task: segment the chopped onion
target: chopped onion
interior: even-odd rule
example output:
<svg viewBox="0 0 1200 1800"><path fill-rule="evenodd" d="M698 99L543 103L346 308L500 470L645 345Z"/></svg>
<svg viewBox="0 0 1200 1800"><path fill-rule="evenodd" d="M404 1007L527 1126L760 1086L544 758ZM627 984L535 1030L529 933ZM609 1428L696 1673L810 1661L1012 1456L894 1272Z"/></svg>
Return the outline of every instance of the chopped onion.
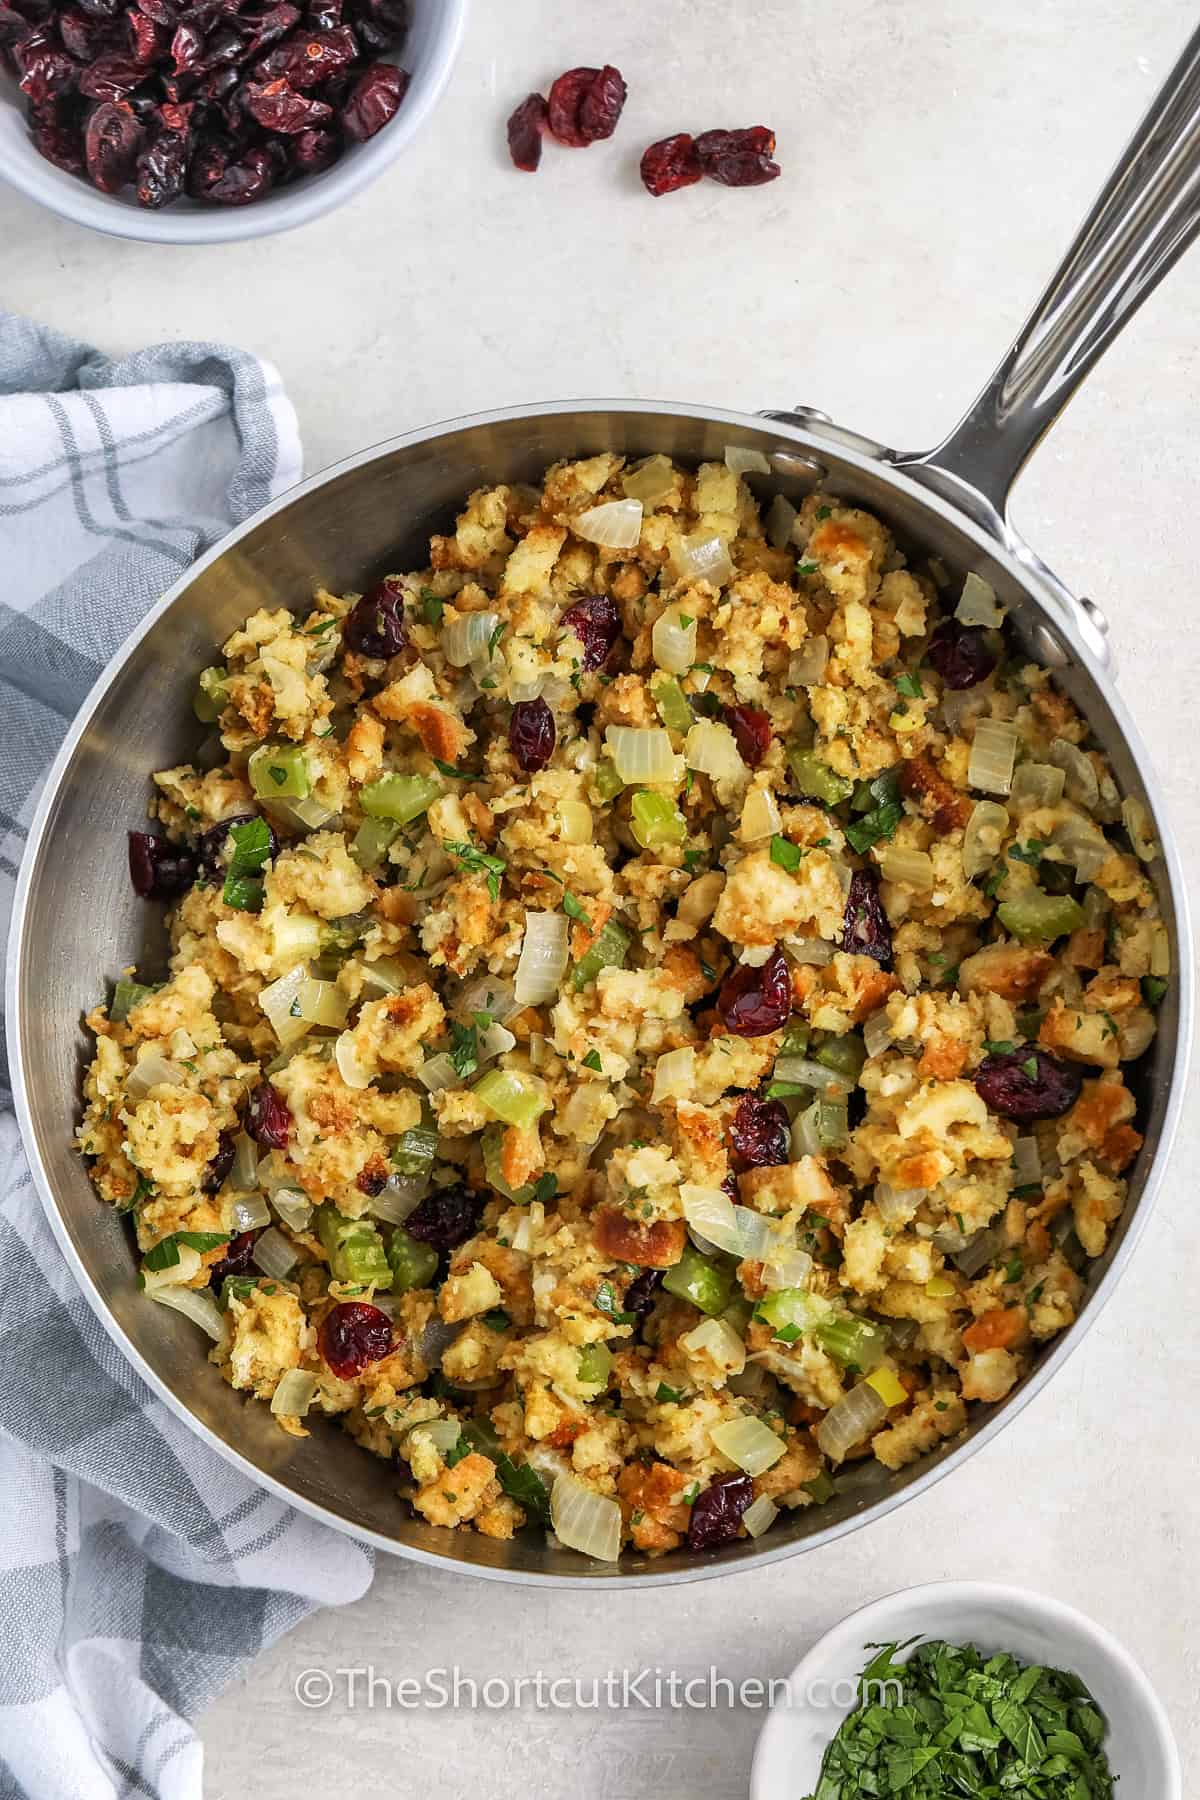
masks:
<svg viewBox="0 0 1200 1800"><path fill-rule="evenodd" d="M962 690L944 689L940 703L940 713L950 735L966 735L965 727L989 711L994 691L994 683L990 680Z"/></svg>
<svg viewBox="0 0 1200 1800"><path fill-rule="evenodd" d="M298 987L296 1001L300 1018L310 1024L338 1029L345 1024L350 1004L348 996L335 983L305 975Z"/></svg>
<svg viewBox="0 0 1200 1800"><path fill-rule="evenodd" d="M777 494L773 499L765 519L765 528L768 541L774 549L783 549L788 545L797 516L797 509L783 494Z"/></svg>
<svg viewBox="0 0 1200 1800"><path fill-rule="evenodd" d="M428 1092L435 1093L451 1087L463 1086L463 1078L455 1067L448 1054L438 1053L425 1061L417 1071L417 1077Z"/></svg>
<svg viewBox="0 0 1200 1800"><path fill-rule="evenodd" d="M476 659L487 656L489 644L500 622L499 614L486 611L462 614L447 623L442 631L442 646L447 662L457 668L465 668Z"/></svg>
<svg viewBox="0 0 1200 1800"><path fill-rule="evenodd" d="M773 1075L774 1080L811 1087L821 1092L836 1095L845 1094L853 1084L844 1074L808 1058L784 1055L776 1059Z"/></svg>
<svg viewBox="0 0 1200 1800"><path fill-rule="evenodd" d="M1099 782L1093 762L1077 745L1063 738L1055 738L1048 752L1049 761L1064 771L1066 782L1066 798L1090 812L1099 802Z"/></svg>
<svg viewBox="0 0 1200 1800"><path fill-rule="evenodd" d="M957 621L964 625L997 628L1003 624L1005 614L992 587L975 573L971 571L966 577L961 596L956 606L954 616Z"/></svg>
<svg viewBox="0 0 1200 1800"><path fill-rule="evenodd" d="M515 997L521 1007L540 1004L557 997L560 983L568 961L568 920L564 914L556 912L528 911L520 956L515 974Z"/></svg>
<svg viewBox="0 0 1200 1800"><path fill-rule="evenodd" d="M646 510L653 510L657 504L673 495L676 489L676 476L671 460L664 455L655 453L622 475L622 488L627 498L639 501Z"/></svg>
<svg viewBox="0 0 1200 1800"><path fill-rule="evenodd" d="M1143 803L1134 796L1127 796L1122 803L1122 818L1131 843L1139 860L1149 863L1159 855L1159 846L1151 831L1149 816Z"/></svg>
<svg viewBox="0 0 1200 1800"><path fill-rule="evenodd" d="M1013 778L1011 792L1011 805L1019 809L1050 807L1057 806L1063 797L1065 781L1064 770L1053 763L1028 762L1017 766Z"/></svg>
<svg viewBox="0 0 1200 1800"><path fill-rule="evenodd" d="M967 776L969 785L987 792L1007 796L1010 790L1018 741L1017 727L1010 722L988 718L978 721L972 742Z"/></svg>
<svg viewBox="0 0 1200 1800"><path fill-rule="evenodd" d="M1080 881L1086 883L1094 880L1113 852L1100 828L1080 814L1066 819L1054 828L1050 841L1053 848L1061 853L1063 859L1074 867Z"/></svg>
<svg viewBox="0 0 1200 1800"><path fill-rule="evenodd" d="M926 1197L927 1190L920 1188L898 1188L880 1180L875 1186L873 1196L877 1212L884 1225L890 1228L908 1224L912 1219Z"/></svg>
<svg viewBox="0 0 1200 1800"><path fill-rule="evenodd" d="M753 1501L742 1516L742 1522L751 1537L758 1538L767 1531L778 1515L779 1509L769 1495L763 1493Z"/></svg>
<svg viewBox="0 0 1200 1800"><path fill-rule="evenodd" d="M143 1287L146 1292L153 1293L160 1288L186 1286L201 1270L201 1255L193 1248L185 1244L177 1244L178 1261L166 1268L159 1270L151 1270L143 1266L140 1272Z"/></svg>
<svg viewBox="0 0 1200 1800"><path fill-rule="evenodd" d="M232 1187L239 1190L252 1190L258 1186L259 1155L257 1143L244 1131L238 1133L235 1139L235 1155L230 1171L229 1179Z"/></svg>
<svg viewBox="0 0 1200 1800"><path fill-rule="evenodd" d="M886 1009L882 1009L868 1016L863 1027L863 1042L869 1059L880 1055L894 1044L894 1039Z"/></svg>
<svg viewBox="0 0 1200 1800"><path fill-rule="evenodd" d="M806 966L824 966L831 962L836 952L836 945L821 939L820 938L788 938L784 940L786 949L794 962Z"/></svg>
<svg viewBox="0 0 1200 1800"><path fill-rule="evenodd" d="M357 1090L363 1090L370 1086L374 1073L362 1062L352 1033L344 1030L334 1044L334 1057L340 1076L347 1087Z"/></svg>
<svg viewBox="0 0 1200 1800"><path fill-rule="evenodd" d="M684 758L687 766L716 780L734 780L746 778L748 770L739 752L732 732L726 724L715 720L701 719L688 732L684 748Z"/></svg>
<svg viewBox="0 0 1200 1800"><path fill-rule="evenodd" d="M275 1226L269 1226L255 1241L251 1259L262 1272L273 1279L285 1280L295 1267L298 1260L297 1252L289 1240Z"/></svg>
<svg viewBox="0 0 1200 1800"><path fill-rule="evenodd" d="M807 640L790 659L788 671L789 685L810 687L819 685L824 681L829 659L829 646L827 638L823 634Z"/></svg>
<svg viewBox="0 0 1200 1800"><path fill-rule="evenodd" d="M740 475L751 472L766 474L771 474L771 464L765 455L759 450L735 445L726 445L724 451L724 459L726 467L736 474Z"/></svg>
<svg viewBox="0 0 1200 1800"><path fill-rule="evenodd" d="M812 1275L813 1259L809 1252L790 1245L783 1245L771 1249L762 1262L761 1278L764 1288L771 1291L786 1288L804 1288Z"/></svg>
<svg viewBox="0 0 1200 1800"><path fill-rule="evenodd" d="M745 1369L746 1355L744 1341L725 1317L707 1317L677 1341L688 1354L707 1356L724 1374L739 1374Z"/></svg>
<svg viewBox="0 0 1200 1800"><path fill-rule="evenodd" d="M259 1005L267 1016L282 1047L286 1047L305 1035L311 1024L300 1015L299 998L301 984L308 979L306 964L300 963L260 992Z"/></svg>
<svg viewBox="0 0 1200 1800"><path fill-rule="evenodd" d="M566 1471L556 1474L550 1497L550 1509L555 1534L562 1545L598 1560L615 1563L619 1557L622 1522L620 1505L613 1499L596 1493Z"/></svg>
<svg viewBox="0 0 1200 1800"><path fill-rule="evenodd" d="M170 1285L151 1288L147 1282L147 1291L150 1298L163 1305L178 1311L201 1327L214 1342L221 1342L226 1335L227 1327L226 1321L210 1291Z"/></svg>
<svg viewBox="0 0 1200 1800"><path fill-rule="evenodd" d="M452 1009L456 1017L463 1020L473 1019L476 1014L485 1013L494 1022L504 1024L523 1008L517 999L512 982L488 975L470 981L461 989Z"/></svg>
<svg viewBox="0 0 1200 1800"><path fill-rule="evenodd" d="M815 1434L819 1448L832 1460L841 1463L852 1448L861 1443L886 1417L888 1409L884 1400L869 1382L864 1381L839 1400L820 1422Z"/></svg>
<svg viewBox="0 0 1200 1800"><path fill-rule="evenodd" d="M721 1454L751 1476L761 1475L782 1457L786 1447L783 1440L758 1418L751 1415L744 1415L715 1426L710 1433L711 1442Z"/></svg>
<svg viewBox="0 0 1200 1800"><path fill-rule="evenodd" d="M531 1254L534 1241L543 1228L545 1215L544 1205L534 1200L524 1211L512 1238L512 1249L525 1254Z"/></svg>
<svg viewBox="0 0 1200 1800"><path fill-rule="evenodd" d="M478 1062L482 1062L506 1053L515 1047L517 1041L515 1035L504 1026L494 1021L491 1025L478 1030L476 1046Z"/></svg>
<svg viewBox="0 0 1200 1800"><path fill-rule="evenodd" d="M605 502L580 513L570 520L571 527L576 535L591 543L609 549L631 549L638 545L642 529L643 505L639 499L627 499Z"/></svg>
<svg viewBox="0 0 1200 1800"><path fill-rule="evenodd" d="M695 1083L695 1051L690 1045L660 1055L657 1059L651 1103L656 1106L671 1098L685 1098L693 1094Z"/></svg>
<svg viewBox="0 0 1200 1800"><path fill-rule="evenodd" d="M987 871L999 854L1003 838L1009 827L1010 821L1007 809L992 801L977 801L965 829L962 850L963 871L969 880Z"/></svg>
<svg viewBox="0 0 1200 1800"><path fill-rule="evenodd" d="M419 1431L426 1435L436 1451L441 1456L454 1449L460 1438L462 1429L460 1420L456 1418L436 1418L413 1426L405 1435L406 1439L414 1432Z"/></svg>
<svg viewBox="0 0 1200 1800"><path fill-rule="evenodd" d="M719 588L734 577L735 569L724 540L718 535L699 532L680 538L675 551L675 567L680 578L685 580L704 581L714 588Z"/></svg>
<svg viewBox="0 0 1200 1800"><path fill-rule="evenodd" d="M685 772L684 760L672 750L669 733L661 728L636 728L608 726L605 733L605 745L622 783L677 786L683 779Z"/></svg>
<svg viewBox="0 0 1200 1800"><path fill-rule="evenodd" d="M984 1228L972 1235L962 1249L953 1254L952 1260L961 1272L972 1279L1005 1247L1007 1240L1002 1227L994 1226ZM941 1234L934 1235L936 1244Z"/></svg>
<svg viewBox="0 0 1200 1800"><path fill-rule="evenodd" d="M311 1222L313 1207L307 1196L300 1189L281 1187L272 1195L271 1204L279 1218L290 1231L299 1232L306 1230Z"/></svg>
<svg viewBox="0 0 1200 1800"><path fill-rule="evenodd" d="M170 1040L170 1054L173 1059L182 1062L195 1058L197 1051L195 1043L186 1030L179 1028L172 1032Z"/></svg>
<svg viewBox="0 0 1200 1800"><path fill-rule="evenodd" d="M265 807L273 821L279 821L302 833L314 831L329 823L336 815L336 809L326 806L312 795L298 799L275 799L264 797Z"/></svg>
<svg viewBox="0 0 1200 1800"><path fill-rule="evenodd" d="M877 854L882 875L887 881L908 886L919 892L928 892L934 885L934 871L932 859L928 852L906 848L890 843L885 843L879 847Z"/></svg>
<svg viewBox="0 0 1200 1800"><path fill-rule="evenodd" d="M655 662L660 669L675 674L682 674L689 670L696 659L698 625L695 617L682 614L677 606L667 608L656 620L652 630L652 650ZM685 626L682 622L683 615L690 620Z"/></svg>
<svg viewBox="0 0 1200 1800"><path fill-rule="evenodd" d="M231 1207L233 1225L236 1232L240 1233L268 1226L271 1221L271 1212L265 1197L260 1194L244 1194L234 1199Z"/></svg>
<svg viewBox="0 0 1200 1800"><path fill-rule="evenodd" d="M446 1323L435 1315L428 1322L423 1329L418 1340L418 1355L432 1369L440 1367L445 1350L455 1341L465 1327L460 1323Z"/></svg>
<svg viewBox="0 0 1200 1800"><path fill-rule="evenodd" d="M1015 1185L1020 1186L1041 1181L1043 1173L1038 1143L1035 1137L1018 1137L1013 1146L1013 1167L1015 1179Z"/></svg>
<svg viewBox="0 0 1200 1800"><path fill-rule="evenodd" d="M765 1260L780 1241L769 1220L751 1209L736 1205L722 1189L684 1182L679 1190L685 1220L711 1245L740 1259Z"/></svg>
<svg viewBox="0 0 1200 1800"><path fill-rule="evenodd" d="M782 832L782 820L779 808L773 792L768 788L754 786L748 791L742 810L740 825L741 837L748 842L759 841Z"/></svg>
<svg viewBox="0 0 1200 1800"><path fill-rule="evenodd" d="M270 1409L273 1415L301 1418L305 1416L318 1389L317 1377L309 1371L294 1368L287 1371L280 1380L270 1403Z"/></svg>
<svg viewBox="0 0 1200 1800"><path fill-rule="evenodd" d="M408 984L408 979L400 963L394 958L383 957L370 961L364 961L360 965L364 987L386 995L400 993Z"/></svg>
<svg viewBox="0 0 1200 1800"><path fill-rule="evenodd" d="M369 1201L368 1212L387 1223L402 1225L428 1193L431 1185L428 1175L405 1176L396 1174L391 1176L382 1191Z"/></svg>
<svg viewBox="0 0 1200 1800"><path fill-rule="evenodd" d="M571 844L585 844L593 841L594 821L592 810L586 803L572 800L561 800L558 807L559 834L562 841Z"/></svg>
<svg viewBox="0 0 1200 1800"><path fill-rule="evenodd" d="M136 1102L145 1098L154 1087L165 1085L174 1087L186 1081L186 1073L179 1065L152 1049L140 1055L125 1082L125 1091L128 1097Z"/></svg>

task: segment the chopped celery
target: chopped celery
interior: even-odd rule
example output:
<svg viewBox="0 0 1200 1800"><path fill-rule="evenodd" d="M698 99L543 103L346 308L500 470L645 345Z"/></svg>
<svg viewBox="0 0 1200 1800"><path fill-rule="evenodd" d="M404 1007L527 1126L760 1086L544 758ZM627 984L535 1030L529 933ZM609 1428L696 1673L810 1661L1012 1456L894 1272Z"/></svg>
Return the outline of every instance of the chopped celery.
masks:
<svg viewBox="0 0 1200 1800"><path fill-rule="evenodd" d="M867 1058L864 1043L858 1035L852 1033L841 1037L829 1038L812 1052L815 1061L846 1077L853 1082L857 1082Z"/></svg>
<svg viewBox="0 0 1200 1800"><path fill-rule="evenodd" d="M439 1259L437 1250L433 1246L415 1239L402 1226L396 1226L393 1231L387 1247L387 1260L391 1270L393 1292L400 1293L428 1285L436 1272Z"/></svg>
<svg viewBox="0 0 1200 1800"><path fill-rule="evenodd" d="M852 1365L865 1375L877 1367L887 1352L888 1333L881 1327L859 1318L846 1316L822 1319L815 1328L814 1334L821 1347L843 1367Z"/></svg>
<svg viewBox="0 0 1200 1800"><path fill-rule="evenodd" d="M389 773L362 787L359 797L363 812L370 817L390 820L399 825L408 824L421 815L444 791L441 783L430 776Z"/></svg>
<svg viewBox="0 0 1200 1800"><path fill-rule="evenodd" d="M131 1010L155 990L152 986L145 986L133 980L122 977L115 984L112 998L108 1011L108 1016L111 1022L117 1023L126 1021Z"/></svg>
<svg viewBox="0 0 1200 1800"><path fill-rule="evenodd" d="M363 820L353 841L350 852L354 861L366 872L373 872L382 865L391 846L400 833L401 825L388 819L368 817Z"/></svg>
<svg viewBox="0 0 1200 1800"><path fill-rule="evenodd" d="M632 932L615 920L609 919L576 965L572 977L575 989L580 989L595 979L602 967L622 967L633 940Z"/></svg>
<svg viewBox="0 0 1200 1800"><path fill-rule="evenodd" d="M845 1100L821 1096L795 1121L794 1151L800 1155L817 1155L844 1147L848 1140L847 1104Z"/></svg>
<svg viewBox="0 0 1200 1800"><path fill-rule="evenodd" d="M349 951L360 943L371 927L372 921L367 913L346 915L323 923L321 930L322 951L329 953Z"/></svg>
<svg viewBox="0 0 1200 1800"><path fill-rule="evenodd" d="M1048 895L1035 887L1024 892L1012 900L1003 902L997 908L998 917L1005 928L1022 942L1046 942L1082 927L1086 921L1083 909L1075 900L1067 896Z"/></svg>
<svg viewBox="0 0 1200 1800"><path fill-rule="evenodd" d="M677 678L672 677L664 680L652 688L652 696L663 724L668 730L684 733L688 732L695 721L692 711Z"/></svg>
<svg viewBox="0 0 1200 1800"><path fill-rule="evenodd" d="M399 1174L406 1176L422 1176L430 1173L439 1145L439 1137L436 1127L423 1123L407 1130L398 1139L391 1152L391 1159L393 1166Z"/></svg>
<svg viewBox="0 0 1200 1800"><path fill-rule="evenodd" d="M329 1256L331 1272L336 1280L387 1287L391 1284L391 1270L380 1233L369 1220L347 1218L330 1202L319 1207L316 1216L317 1234Z"/></svg>
<svg viewBox="0 0 1200 1800"><path fill-rule="evenodd" d="M495 1069L488 1071L472 1090L484 1107L495 1117L522 1130L529 1130L547 1107L548 1103L541 1088L515 1070Z"/></svg>
<svg viewBox="0 0 1200 1800"><path fill-rule="evenodd" d="M310 794L311 785L304 749L298 745L265 744L256 749L249 758L248 772L252 789L257 796L266 799L304 799Z"/></svg>
<svg viewBox="0 0 1200 1800"><path fill-rule="evenodd" d="M1157 1007L1168 990L1169 983L1164 978L1151 975L1142 978L1140 985L1143 999L1149 1007ZM110 1012L110 1017L115 1017L115 1013Z"/></svg>
<svg viewBox="0 0 1200 1800"><path fill-rule="evenodd" d="M610 1350L603 1342L589 1344L580 1349L578 1363L578 1380L585 1385L601 1387L606 1386L608 1381L613 1359Z"/></svg>
<svg viewBox="0 0 1200 1800"><path fill-rule="evenodd" d="M593 784L597 795L602 803L609 803L623 790L625 783L616 771L615 765L610 757L604 757L598 763L593 775Z"/></svg>
<svg viewBox="0 0 1200 1800"><path fill-rule="evenodd" d="M526 1205L534 1198L535 1183L529 1182L518 1188L513 1188L503 1177L501 1163L504 1128L500 1123L487 1125L482 1135L481 1146L485 1175L490 1186L505 1197L520 1205Z"/></svg>
<svg viewBox="0 0 1200 1800"><path fill-rule="evenodd" d="M228 701L227 683L229 673L224 667L215 666L204 669L200 674L197 691L193 701L193 709L196 716L203 724L215 723Z"/></svg>
<svg viewBox="0 0 1200 1800"><path fill-rule="evenodd" d="M818 758L812 751L793 745L788 750L788 760L797 788L802 795L815 799L827 807L835 807L851 795L854 784L836 773L830 766Z"/></svg>
<svg viewBox="0 0 1200 1800"><path fill-rule="evenodd" d="M668 796L643 789L634 795L631 804L631 827L634 838L644 849L653 850L683 843L687 835L687 821Z"/></svg>
<svg viewBox="0 0 1200 1800"><path fill-rule="evenodd" d="M663 1279L663 1288L676 1297L690 1301L706 1314L716 1316L724 1311L730 1300L733 1284L733 1270L704 1256L690 1244L686 1244L681 1259L666 1270Z"/></svg>
<svg viewBox="0 0 1200 1800"><path fill-rule="evenodd" d="M800 1483L801 1487L807 1492L815 1503L821 1504L831 1499L836 1491L834 1483L827 1473L823 1471L812 1480Z"/></svg>
<svg viewBox="0 0 1200 1800"><path fill-rule="evenodd" d="M788 1056L802 1056L807 1053L810 1040L810 1029L806 1024L789 1024L778 1053L779 1057Z"/></svg>
<svg viewBox="0 0 1200 1800"><path fill-rule="evenodd" d="M786 1342L793 1342L805 1332L812 1332L828 1311L828 1303L802 1288L786 1287L771 1292L758 1301L754 1317L770 1326L774 1335Z"/></svg>

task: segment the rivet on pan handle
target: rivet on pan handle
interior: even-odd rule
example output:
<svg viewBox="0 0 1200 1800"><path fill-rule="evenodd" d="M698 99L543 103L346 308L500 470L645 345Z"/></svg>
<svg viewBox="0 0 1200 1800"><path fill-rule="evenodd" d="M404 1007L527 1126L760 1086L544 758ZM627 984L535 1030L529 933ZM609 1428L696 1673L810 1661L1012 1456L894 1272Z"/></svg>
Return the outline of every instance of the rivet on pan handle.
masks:
<svg viewBox="0 0 1200 1800"><path fill-rule="evenodd" d="M937 447L925 453L897 456L896 465L954 501L1021 555L1038 562L1007 522L1008 496L1025 462L1100 356L1200 231L1200 30L1196 31L1154 100L1043 294L994 373L962 420ZM1111 661L1105 634L1094 613L1063 590L1074 629L1103 665Z"/></svg>

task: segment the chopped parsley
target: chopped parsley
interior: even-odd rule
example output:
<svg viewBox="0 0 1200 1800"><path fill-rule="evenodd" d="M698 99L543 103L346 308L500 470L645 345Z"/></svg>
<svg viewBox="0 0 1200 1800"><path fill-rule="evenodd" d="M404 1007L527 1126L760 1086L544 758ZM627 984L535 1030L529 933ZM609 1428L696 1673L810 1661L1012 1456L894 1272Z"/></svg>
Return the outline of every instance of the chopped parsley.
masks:
<svg viewBox="0 0 1200 1800"><path fill-rule="evenodd" d="M547 1172L539 1177L534 1187L532 1198L544 1205L553 1200L557 1195L557 1179L553 1173Z"/></svg>
<svg viewBox="0 0 1200 1800"><path fill-rule="evenodd" d="M478 1067L478 1032L475 1024L466 1025L451 1019L450 1024L451 1043L450 1060L457 1074L465 1081Z"/></svg>
<svg viewBox="0 0 1200 1800"><path fill-rule="evenodd" d="M627 1325L637 1323L638 1313L620 1310L615 1290L610 1280L603 1280L596 1291L594 1301L596 1308L607 1316L616 1324Z"/></svg>
<svg viewBox="0 0 1200 1800"><path fill-rule="evenodd" d="M488 641L488 655L490 660L494 657L499 644L507 627L505 621L500 621L493 630Z"/></svg>
<svg viewBox="0 0 1200 1800"><path fill-rule="evenodd" d="M177 1266L181 1260L179 1252L181 1245L201 1253L205 1253L229 1243L230 1233L201 1232L184 1230L170 1234L162 1239L147 1252L143 1260L144 1269L156 1272Z"/></svg>
<svg viewBox="0 0 1200 1800"><path fill-rule="evenodd" d="M603 1073L603 1066L599 1053L593 1049L583 1059L582 1066L597 1073Z"/></svg>
<svg viewBox="0 0 1200 1800"><path fill-rule="evenodd" d="M1010 859L1035 867L1039 864L1043 853L1048 846L1046 842L1034 838L1023 844L1018 843L1010 846L1007 854Z"/></svg>
<svg viewBox="0 0 1200 1800"><path fill-rule="evenodd" d="M664 1382L660 1382L657 1387L655 1397L658 1402L665 1403L680 1403L683 1397L683 1391L671 1386Z"/></svg>
<svg viewBox="0 0 1200 1800"><path fill-rule="evenodd" d="M1023 1073L1031 1080L1038 1079L1039 1067L1036 1055L1032 1055L1020 1065Z"/></svg>
<svg viewBox="0 0 1200 1800"><path fill-rule="evenodd" d="M804 854L803 849L780 834L773 834L770 844L770 861L792 874L798 869Z"/></svg>
<svg viewBox="0 0 1200 1800"><path fill-rule="evenodd" d="M447 841L444 846L445 850L457 860L463 868L470 872L486 874L489 895L493 902L499 899L502 878L507 868L506 860L480 850L477 846L465 842Z"/></svg>
<svg viewBox="0 0 1200 1800"><path fill-rule="evenodd" d="M851 801L851 811L863 815L849 822L844 828L847 840L858 854L863 854L873 845L893 836L903 816L903 809L899 794L899 766L885 770L869 780L860 782L855 789Z"/></svg>
<svg viewBox="0 0 1200 1800"><path fill-rule="evenodd" d="M564 890L563 899L563 911L571 918L583 924L590 930L591 922L589 915L579 900L568 890Z"/></svg>
<svg viewBox="0 0 1200 1800"><path fill-rule="evenodd" d="M508 1329L511 1321L507 1312L501 1308L494 1308L482 1314L481 1322L489 1329L497 1333L501 1333Z"/></svg>
<svg viewBox="0 0 1200 1800"><path fill-rule="evenodd" d="M1011 1054L1015 1048L1014 1042L1010 1040L985 1040L983 1048L988 1056L1001 1056Z"/></svg>
<svg viewBox="0 0 1200 1800"><path fill-rule="evenodd" d="M923 690L920 680L916 675L906 672L897 677L895 684L898 693L908 698L914 699L923 697Z"/></svg>
<svg viewBox="0 0 1200 1800"><path fill-rule="evenodd" d="M424 622L435 629L440 629L443 622L445 601L430 589L423 589L421 596L421 615Z"/></svg>
<svg viewBox="0 0 1200 1800"><path fill-rule="evenodd" d="M796 574L808 576L818 572L819 564L814 561L806 561L798 565Z"/></svg>

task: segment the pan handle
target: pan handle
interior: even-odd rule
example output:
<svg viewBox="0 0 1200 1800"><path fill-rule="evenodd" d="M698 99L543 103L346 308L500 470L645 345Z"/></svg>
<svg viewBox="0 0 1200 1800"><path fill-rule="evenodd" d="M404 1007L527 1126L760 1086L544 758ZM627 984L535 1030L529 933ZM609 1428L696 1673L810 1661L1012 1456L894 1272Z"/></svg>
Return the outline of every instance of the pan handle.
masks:
<svg viewBox="0 0 1200 1800"><path fill-rule="evenodd" d="M1200 231L1200 33L1197 29L1154 100L1048 286L996 370L964 417L938 446L925 453L896 456L897 466L945 495L1011 544L1015 536L1006 520L1010 492L1024 464L1079 385L1128 320Z"/></svg>

